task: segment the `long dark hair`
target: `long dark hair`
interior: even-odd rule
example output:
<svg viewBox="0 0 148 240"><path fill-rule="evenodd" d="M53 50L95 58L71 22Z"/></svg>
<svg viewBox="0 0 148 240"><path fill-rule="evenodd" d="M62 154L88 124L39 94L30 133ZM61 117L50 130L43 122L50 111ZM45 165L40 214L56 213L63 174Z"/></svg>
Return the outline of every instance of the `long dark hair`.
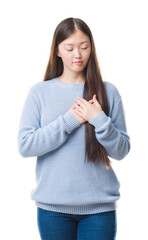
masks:
<svg viewBox="0 0 148 240"><path fill-rule="evenodd" d="M89 37L91 46L91 53L89 58L88 63L84 70L85 78L84 90L83 94L83 98L88 101L93 98L93 95L96 94L96 97L107 117L109 113L109 108L107 96L104 84L102 78L96 54L95 46L92 34L89 28L85 22L80 19L76 18L67 18L59 23L55 30L53 37L51 48L50 57L47 66L43 81L47 81L60 76L63 72L63 64L61 58L57 56L58 45L67 38L78 29L82 31L86 35ZM95 133L95 127L86 121L85 123L85 142L86 146L85 159L86 161L86 154L89 160L93 162L98 161L98 163L104 163L108 170L111 166L111 162L106 153L104 147L100 144L96 138Z"/></svg>

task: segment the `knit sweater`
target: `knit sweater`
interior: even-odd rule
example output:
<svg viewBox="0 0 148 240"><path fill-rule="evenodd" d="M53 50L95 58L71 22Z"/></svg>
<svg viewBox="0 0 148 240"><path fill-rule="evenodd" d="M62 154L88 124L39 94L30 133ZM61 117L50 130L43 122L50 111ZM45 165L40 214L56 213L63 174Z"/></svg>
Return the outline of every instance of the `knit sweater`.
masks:
<svg viewBox="0 0 148 240"><path fill-rule="evenodd" d="M47 81L38 82L32 85L29 90L22 110L18 132L18 152L25 158L32 157L36 157L36 186L31 193L31 199L35 201L36 206L46 210L74 214L90 214L115 210L117 206L116 202L120 197L120 183L112 167L108 169L103 165L101 165L96 162L85 161L85 124L81 124L68 110L75 102L76 97L83 97L84 83L76 84L67 83L62 81L57 77ZM109 104L109 117L102 111L96 116L92 118L88 123L94 126L96 139L101 143L105 150L108 157L118 160L123 159L128 153L130 149L130 139L127 133L123 105L121 96L117 88L111 83L104 81L106 91Z"/></svg>

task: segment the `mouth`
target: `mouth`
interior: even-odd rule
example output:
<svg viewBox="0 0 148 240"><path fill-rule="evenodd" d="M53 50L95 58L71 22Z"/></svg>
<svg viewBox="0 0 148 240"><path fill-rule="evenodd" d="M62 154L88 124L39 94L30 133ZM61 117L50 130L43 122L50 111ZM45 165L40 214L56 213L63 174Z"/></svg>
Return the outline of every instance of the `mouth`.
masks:
<svg viewBox="0 0 148 240"><path fill-rule="evenodd" d="M74 64L79 65L83 64L82 63L82 61L75 61Z"/></svg>

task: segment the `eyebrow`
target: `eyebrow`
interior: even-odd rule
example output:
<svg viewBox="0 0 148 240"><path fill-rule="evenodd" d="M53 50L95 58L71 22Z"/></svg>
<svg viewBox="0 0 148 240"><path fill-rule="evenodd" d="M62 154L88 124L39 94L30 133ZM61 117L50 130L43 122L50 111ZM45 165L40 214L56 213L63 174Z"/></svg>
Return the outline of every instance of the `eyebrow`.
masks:
<svg viewBox="0 0 148 240"><path fill-rule="evenodd" d="M64 46L67 45L74 45L70 43L66 43L68 44L64 44ZM88 41L84 41L79 44L82 44L86 42L88 42Z"/></svg>

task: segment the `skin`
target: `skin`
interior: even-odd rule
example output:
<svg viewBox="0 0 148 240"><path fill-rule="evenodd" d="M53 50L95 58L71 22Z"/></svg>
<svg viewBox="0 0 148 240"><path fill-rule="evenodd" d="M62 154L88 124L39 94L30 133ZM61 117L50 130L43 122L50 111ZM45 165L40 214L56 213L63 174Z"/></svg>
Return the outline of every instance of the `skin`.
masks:
<svg viewBox="0 0 148 240"><path fill-rule="evenodd" d="M90 56L91 50L91 46L89 38L84 33L77 29L74 33L69 36L69 37L59 44L57 54L62 60L63 62L63 72L61 76L59 76L59 79L64 82L71 83L76 83L76 84L85 82L84 71L84 69L87 65ZM92 99L88 101L80 97L75 98L76 103L68 110L79 122L81 124L87 121L89 121L101 112L102 110L101 106L97 100L95 94ZM81 64L76 64L75 62L77 61L81 61Z"/></svg>

